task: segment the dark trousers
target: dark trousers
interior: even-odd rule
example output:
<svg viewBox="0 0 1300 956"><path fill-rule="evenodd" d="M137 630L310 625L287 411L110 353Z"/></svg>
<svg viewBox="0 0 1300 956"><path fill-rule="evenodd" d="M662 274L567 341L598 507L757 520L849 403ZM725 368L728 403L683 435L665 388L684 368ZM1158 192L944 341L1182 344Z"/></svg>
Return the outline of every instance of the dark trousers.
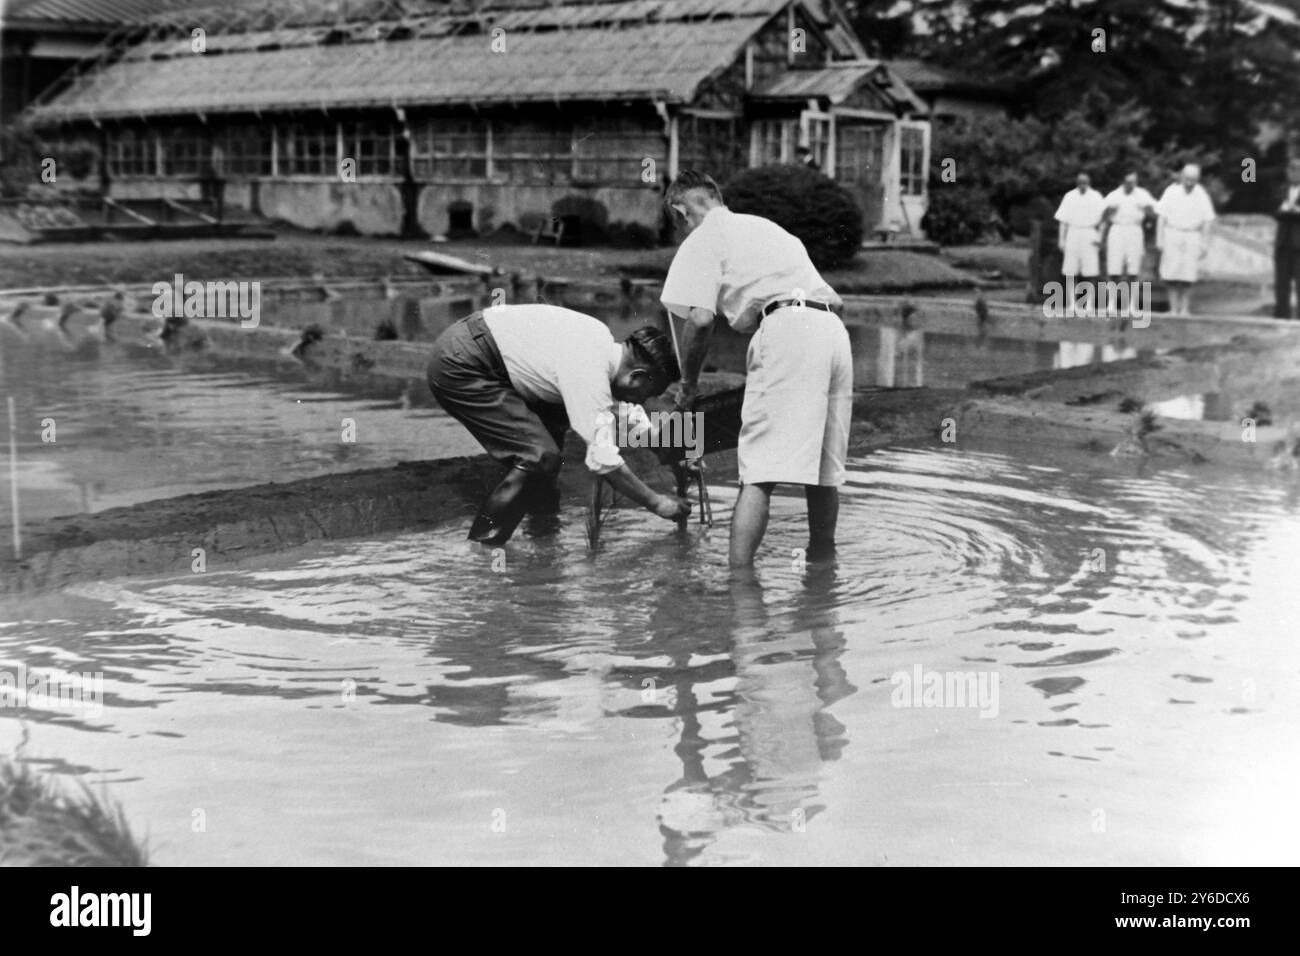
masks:
<svg viewBox="0 0 1300 956"><path fill-rule="evenodd" d="M1296 314L1292 307L1292 292L1294 286L1297 298L1300 298L1300 247L1279 247L1275 249L1275 301L1274 318L1294 318Z"/></svg>
<svg viewBox="0 0 1300 956"><path fill-rule="evenodd" d="M435 342L427 377L434 397L449 414L466 427L490 455L507 465L552 476L558 475L563 461L562 455L568 420L563 406L543 403L529 404L512 386L503 360L480 311L451 325Z"/></svg>

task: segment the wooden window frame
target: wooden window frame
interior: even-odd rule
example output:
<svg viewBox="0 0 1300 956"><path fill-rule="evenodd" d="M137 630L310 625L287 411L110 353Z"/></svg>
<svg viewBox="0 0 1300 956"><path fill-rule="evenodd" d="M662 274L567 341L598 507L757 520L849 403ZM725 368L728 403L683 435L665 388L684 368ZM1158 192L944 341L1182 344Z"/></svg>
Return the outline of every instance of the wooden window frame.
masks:
<svg viewBox="0 0 1300 956"><path fill-rule="evenodd" d="M357 119L344 121L340 125L342 158L356 160L355 172L358 179L370 179L389 180L399 177L396 124L382 120ZM367 147L378 145L378 149L368 150Z"/></svg>
<svg viewBox="0 0 1300 956"><path fill-rule="evenodd" d="M915 123L900 123L899 128L899 187L901 196L923 196L926 192L928 176L928 141L924 125ZM908 141L912 138L916 139L914 147L909 146Z"/></svg>
<svg viewBox="0 0 1300 956"><path fill-rule="evenodd" d="M413 174L417 180L432 182L488 182L491 178L491 125L484 118L429 118L418 121L412 130L411 155ZM478 146L481 141L481 148L459 149L463 145ZM481 171L475 168L481 163Z"/></svg>
<svg viewBox="0 0 1300 956"><path fill-rule="evenodd" d="M296 178L317 180L324 179L336 179L339 174L341 136L338 122L315 124L300 121L279 125L275 128L276 148L275 177L286 179ZM299 149L300 145L314 143L320 146L319 155L303 155ZM310 137L302 134L311 133Z"/></svg>
<svg viewBox="0 0 1300 956"><path fill-rule="evenodd" d="M110 137L107 163L110 179L153 178L158 177L158 150L155 132L150 129L138 130L132 129L116 130ZM134 148L129 156L124 155L123 147L125 138L129 139Z"/></svg>
<svg viewBox="0 0 1300 956"><path fill-rule="evenodd" d="M217 140L222 154L216 165L220 175L231 178L259 178L272 176L274 172L274 132L265 126L254 124L225 126Z"/></svg>

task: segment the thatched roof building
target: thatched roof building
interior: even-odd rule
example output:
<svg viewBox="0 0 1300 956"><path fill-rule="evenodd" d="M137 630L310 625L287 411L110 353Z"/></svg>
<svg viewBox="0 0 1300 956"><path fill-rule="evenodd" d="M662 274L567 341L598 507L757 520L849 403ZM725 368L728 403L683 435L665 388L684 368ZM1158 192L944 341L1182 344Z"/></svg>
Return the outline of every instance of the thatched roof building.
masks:
<svg viewBox="0 0 1300 956"><path fill-rule="evenodd" d="M183 198L220 180L226 199L308 227L335 228L345 221L364 232L486 230L507 222L528 228L566 206L584 210L592 229L612 221L656 225L661 187L684 165L701 166L722 180L748 165L793 161L811 151L811 161L860 192L870 227L915 232L924 206L928 107L888 65L868 60L835 0L623 0L584 2L361 0L353 3L300 1L268 7L248 2L178 7L149 24L125 23L101 55L28 108L26 116L56 142L96 140L103 154L103 188L126 198L162 193ZM41 0L44 4L128 4L135 0Z"/></svg>

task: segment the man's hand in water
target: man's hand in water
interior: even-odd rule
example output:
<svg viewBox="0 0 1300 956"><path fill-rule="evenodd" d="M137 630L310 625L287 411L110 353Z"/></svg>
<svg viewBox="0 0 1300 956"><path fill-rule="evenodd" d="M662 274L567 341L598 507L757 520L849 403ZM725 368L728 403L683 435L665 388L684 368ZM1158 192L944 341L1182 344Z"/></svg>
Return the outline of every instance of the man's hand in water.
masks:
<svg viewBox="0 0 1300 956"><path fill-rule="evenodd" d="M691 504L685 499L668 495L659 495L651 509L657 516L669 520L675 520L688 516L691 512Z"/></svg>
<svg viewBox="0 0 1300 956"><path fill-rule="evenodd" d="M679 386L674 406L676 411L692 411L698 396L698 385L683 382Z"/></svg>

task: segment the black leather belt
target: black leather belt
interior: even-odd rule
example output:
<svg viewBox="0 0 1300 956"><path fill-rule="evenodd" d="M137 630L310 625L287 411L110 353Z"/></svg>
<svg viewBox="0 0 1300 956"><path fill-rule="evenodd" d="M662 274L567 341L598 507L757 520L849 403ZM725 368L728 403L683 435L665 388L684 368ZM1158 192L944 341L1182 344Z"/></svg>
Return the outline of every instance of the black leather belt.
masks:
<svg viewBox="0 0 1300 956"><path fill-rule="evenodd" d="M802 301L793 298L772 301L763 307L759 316L760 320L776 310L791 307L800 307L821 310L831 313L835 312L834 308L827 303L811 300Z"/></svg>

